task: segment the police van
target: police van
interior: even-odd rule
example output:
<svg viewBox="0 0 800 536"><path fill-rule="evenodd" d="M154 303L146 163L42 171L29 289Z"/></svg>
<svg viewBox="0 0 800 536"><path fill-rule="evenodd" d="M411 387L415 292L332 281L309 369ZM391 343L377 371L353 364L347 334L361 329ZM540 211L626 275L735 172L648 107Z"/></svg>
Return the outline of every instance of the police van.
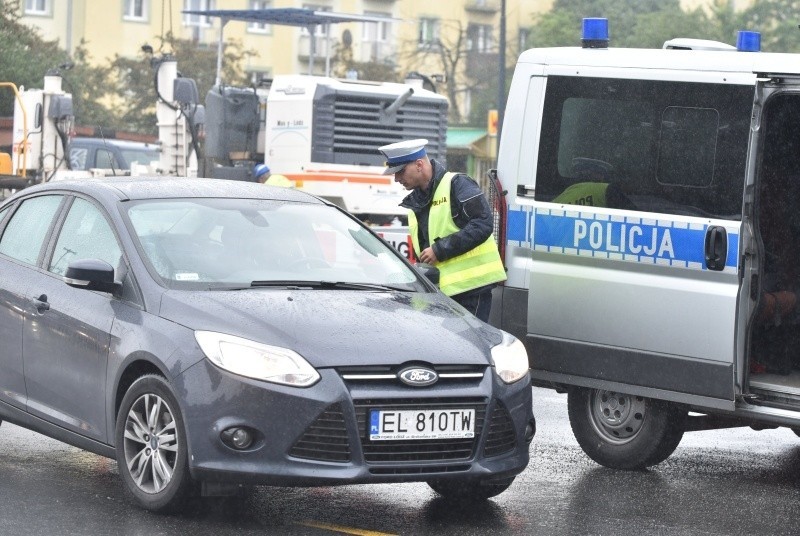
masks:
<svg viewBox="0 0 800 536"><path fill-rule="evenodd" d="M592 459L608 468L637 469L660 463L672 453L686 431L742 426L760 429L786 425L800 435L800 282L800 54L760 53L760 34L740 31L736 46L691 38L668 41L662 49L616 49L608 46L608 22L604 19L585 19L582 47L531 49L520 55L510 88L498 159L497 178L501 192L497 232L509 278L495 293L492 322L527 342L535 383L568 392L568 413L577 442Z"/></svg>

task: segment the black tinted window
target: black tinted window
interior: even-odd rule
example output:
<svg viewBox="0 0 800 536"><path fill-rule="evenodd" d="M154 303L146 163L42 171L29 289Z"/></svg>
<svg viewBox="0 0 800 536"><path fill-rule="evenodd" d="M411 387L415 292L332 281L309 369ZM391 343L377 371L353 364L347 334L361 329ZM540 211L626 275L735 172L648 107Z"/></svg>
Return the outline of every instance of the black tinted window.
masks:
<svg viewBox="0 0 800 536"><path fill-rule="evenodd" d="M711 216L740 219L753 88L748 86L552 76L548 79L537 175L537 198L541 200L575 204L591 204L661 213ZM590 183L610 184L607 194Z"/></svg>

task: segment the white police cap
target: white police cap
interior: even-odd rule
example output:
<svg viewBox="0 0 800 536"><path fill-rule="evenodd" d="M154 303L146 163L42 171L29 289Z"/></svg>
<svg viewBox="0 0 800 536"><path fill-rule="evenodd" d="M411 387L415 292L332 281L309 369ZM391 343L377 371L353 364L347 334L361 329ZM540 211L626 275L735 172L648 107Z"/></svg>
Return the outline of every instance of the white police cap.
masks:
<svg viewBox="0 0 800 536"><path fill-rule="evenodd" d="M400 171L408 164L418 159L426 156L425 146L429 143L427 139L414 139L395 143L379 147L379 151L386 157L386 170L382 173L385 175L391 175Z"/></svg>

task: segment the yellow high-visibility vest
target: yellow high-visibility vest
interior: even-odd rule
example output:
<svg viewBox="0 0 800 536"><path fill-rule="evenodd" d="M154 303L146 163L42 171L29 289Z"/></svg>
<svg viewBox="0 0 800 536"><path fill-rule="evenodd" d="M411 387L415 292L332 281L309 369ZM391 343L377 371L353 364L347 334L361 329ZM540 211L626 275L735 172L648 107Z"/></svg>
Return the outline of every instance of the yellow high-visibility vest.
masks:
<svg viewBox="0 0 800 536"><path fill-rule="evenodd" d="M290 187L288 188L294 187L294 183L285 176L280 174L271 174L265 183L265 184L273 186Z"/></svg>
<svg viewBox="0 0 800 536"><path fill-rule="evenodd" d="M608 183L580 182L572 185L567 188L560 194L551 201L555 203L562 203L574 205L578 205L602 207L608 207L606 195L609 185Z"/></svg>
<svg viewBox="0 0 800 536"><path fill-rule="evenodd" d="M491 235L487 240L468 252L436 264L439 271L439 287L444 294L451 296L493 283L505 281L507 277L494 239ZM437 239L453 234L459 230L452 217L450 205L451 183L455 173L449 172L443 176L434 194L428 218L428 231L431 244ZM418 234L419 225L414 210L409 210L409 225L413 246L418 258L420 253Z"/></svg>

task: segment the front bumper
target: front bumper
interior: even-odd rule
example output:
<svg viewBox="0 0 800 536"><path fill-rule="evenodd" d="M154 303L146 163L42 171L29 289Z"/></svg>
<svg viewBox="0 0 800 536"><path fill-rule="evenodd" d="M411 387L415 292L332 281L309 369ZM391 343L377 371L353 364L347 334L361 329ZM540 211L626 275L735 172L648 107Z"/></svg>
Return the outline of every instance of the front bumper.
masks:
<svg viewBox="0 0 800 536"><path fill-rule="evenodd" d="M375 384L345 381L336 369L321 369L321 381L309 388L291 388L240 377L218 369L205 359L183 373L177 380L177 390L185 418L191 475L197 480L207 482L293 486L305 486L460 479L464 480L503 481L519 473L528 465L530 440L535 428L532 411L530 378L506 386L488 366L482 378L418 388L390 382ZM369 409L437 409L448 408L475 408L476 432L475 439L398 441L369 441L366 429ZM255 431L256 440L252 447L239 452L222 442L220 435L226 429L242 426Z"/></svg>

